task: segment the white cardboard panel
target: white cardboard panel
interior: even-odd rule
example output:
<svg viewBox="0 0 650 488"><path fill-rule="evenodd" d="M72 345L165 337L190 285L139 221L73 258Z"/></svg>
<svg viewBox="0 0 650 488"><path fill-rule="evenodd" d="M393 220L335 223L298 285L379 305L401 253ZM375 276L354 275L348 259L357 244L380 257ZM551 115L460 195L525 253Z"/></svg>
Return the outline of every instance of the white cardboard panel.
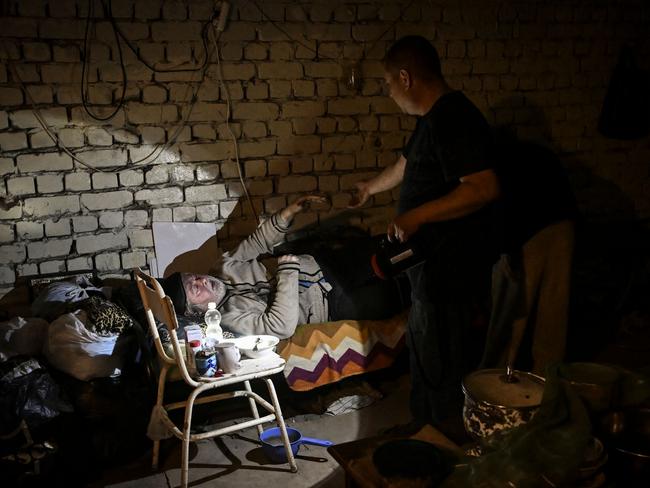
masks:
<svg viewBox="0 0 650 488"><path fill-rule="evenodd" d="M152 227L156 257L157 277L166 277L175 272L186 272L204 274L208 274L216 261L218 252L216 232L216 225L212 223L192 223L154 222Z"/></svg>

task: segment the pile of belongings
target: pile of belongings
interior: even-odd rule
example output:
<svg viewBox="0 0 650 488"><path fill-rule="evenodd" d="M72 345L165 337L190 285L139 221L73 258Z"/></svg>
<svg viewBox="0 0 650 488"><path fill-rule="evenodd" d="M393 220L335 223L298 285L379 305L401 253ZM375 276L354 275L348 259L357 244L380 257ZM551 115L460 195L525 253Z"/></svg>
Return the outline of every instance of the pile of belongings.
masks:
<svg viewBox="0 0 650 488"><path fill-rule="evenodd" d="M15 317L8 321L0 323L0 362L16 355L38 356L42 354L51 366L83 381L101 377L120 376L126 358L132 350L132 335L127 333L133 328L133 321L128 313L108 298L109 291L94 286L86 276L77 276L68 280L51 282L42 288L31 305L32 318Z"/></svg>

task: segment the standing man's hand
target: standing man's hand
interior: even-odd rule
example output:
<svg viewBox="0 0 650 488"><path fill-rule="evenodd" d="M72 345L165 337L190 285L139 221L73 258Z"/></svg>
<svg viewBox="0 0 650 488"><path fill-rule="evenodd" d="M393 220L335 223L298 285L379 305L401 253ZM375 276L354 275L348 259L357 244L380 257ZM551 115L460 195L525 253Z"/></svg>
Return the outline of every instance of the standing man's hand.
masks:
<svg viewBox="0 0 650 488"><path fill-rule="evenodd" d="M319 203L323 204L328 202L326 197L314 195L306 195L299 198L289 205L283 209L282 209L280 214L283 219L288 221L292 219L295 215L303 211L307 208L313 203Z"/></svg>
<svg viewBox="0 0 650 488"><path fill-rule="evenodd" d="M387 237L389 241L393 242L396 240L400 242L405 242L414 234L418 231L422 223L417 215L414 211L408 211L396 217L388 226L387 231Z"/></svg>
<svg viewBox="0 0 650 488"><path fill-rule="evenodd" d="M348 208L356 208L360 207L365 204L368 200L371 194L370 189L370 182L366 181L362 181L355 184L356 190L351 199L348 205Z"/></svg>

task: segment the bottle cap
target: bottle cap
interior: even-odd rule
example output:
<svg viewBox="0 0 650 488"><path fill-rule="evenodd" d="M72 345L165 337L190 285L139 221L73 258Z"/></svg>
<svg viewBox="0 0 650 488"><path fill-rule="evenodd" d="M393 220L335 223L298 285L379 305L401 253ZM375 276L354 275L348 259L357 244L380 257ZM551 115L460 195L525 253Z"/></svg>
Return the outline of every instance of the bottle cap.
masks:
<svg viewBox="0 0 650 488"><path fill-rule="evenodd" d="M216 309L216 303L214 302L209 302L208 305L208 310Z"/></svg>

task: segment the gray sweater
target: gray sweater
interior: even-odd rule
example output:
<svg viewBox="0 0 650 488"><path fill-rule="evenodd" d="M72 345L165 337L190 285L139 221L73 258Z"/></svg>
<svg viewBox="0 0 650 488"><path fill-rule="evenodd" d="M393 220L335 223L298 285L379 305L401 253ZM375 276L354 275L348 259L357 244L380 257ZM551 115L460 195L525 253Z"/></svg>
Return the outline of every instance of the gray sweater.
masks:
<svg viewBox="0 0 650 488"><path fill-rule="evenodd" d="M299 255L299 263L283 263L278 265L274 277L270 277L267 268L256 259L261 255L271 253L274 246L282 242L290 224L277 213L263 223L231 252L224 252L216 267L216 276L226 284L226 295L218 305L222 315L222 324L225 329L237 334L247 335L254 334L267 334L283 338L290 337L298 324L322 322L328 320L328 309L327 294L332 288L326 281L318 264L310 255Z"/></svg>

